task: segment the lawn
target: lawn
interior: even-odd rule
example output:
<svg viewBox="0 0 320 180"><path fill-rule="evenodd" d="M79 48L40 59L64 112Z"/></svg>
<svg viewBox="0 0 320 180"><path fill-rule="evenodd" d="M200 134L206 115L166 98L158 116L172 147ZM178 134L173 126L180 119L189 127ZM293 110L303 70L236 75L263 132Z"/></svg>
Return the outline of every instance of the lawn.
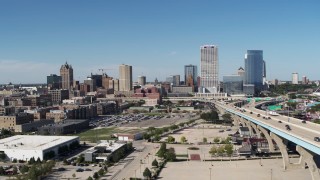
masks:
<svg viewBox="0 0 320 180"><path fill-rule="evenodd" d="M111 127L107 127L105 128L101 128L91 129L87 131L77 134L76 135L80 137L80 141L85 141L96 142L99 140L107 140L112 139L111 136L112 134L119 133L133 133L142 132L143 130L139 128L125 128Z"/></svg>

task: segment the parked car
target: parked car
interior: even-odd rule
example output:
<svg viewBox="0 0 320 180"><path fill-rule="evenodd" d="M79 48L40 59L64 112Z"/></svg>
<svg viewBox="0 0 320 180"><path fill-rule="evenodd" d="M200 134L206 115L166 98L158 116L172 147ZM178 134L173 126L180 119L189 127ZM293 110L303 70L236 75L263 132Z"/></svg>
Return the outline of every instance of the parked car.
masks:
<svg viewBox="0 0 320 180"><path fill-rule="evenodd" d="M283 122L279 120L278 123L282 123Z"/></svg>
<svg viewBox="0 0 320 180"><path fill-rule="evenodd" d="M318 137L314 137L314 141L319 142L320 142L320 138Z"/></svg>
<svg viewBox="0 0 320 180"><path fill-rule="evenodd" d="M81 168L79 168L75 171L78 172L83 172L85 170Z"/></svg>

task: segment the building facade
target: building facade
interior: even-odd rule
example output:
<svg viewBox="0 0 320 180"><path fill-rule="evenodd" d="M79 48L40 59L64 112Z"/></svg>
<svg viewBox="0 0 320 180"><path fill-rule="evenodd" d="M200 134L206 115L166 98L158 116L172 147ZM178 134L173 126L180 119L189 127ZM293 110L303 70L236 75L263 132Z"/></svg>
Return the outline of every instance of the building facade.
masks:
<svg viewBox="0 0 320 180"><path fill-rule="evenodd" d="M146 83L146 76L138 76L138 85L140 85L144 86Z"/></svg>
<svg viewBox="0 0 320 180"><path fill-rule="evenodd" d="M73 86L73 69L71 65L70 65L66 62L65 64L61 66L60 71L61 80L62 85L62 89L66 89L71 90Z"/></svg>
<svg viewBox="0 0 320 180"><path fill-rule="evenodd" d="M185 72L184 77L185 85L189 86L193 86L193 87L197 86L197 76L198 78L197 70L197 66L195 65L191 65L191 64L189 65L185 65L184 70L184 74Z"/></svg>
<svg viewBox="0 0 320 180"><path fill-rule="evenodd" d="M239 75L229 75L227 76L223 76L223 88L224 92L228 94L228 95L243 94L243 77Z"/></svg>
<svg viewBox="0 0 320 180"><path fill-rule="evenodd" d="M262 90L263 86L263 80L266 73L265 70L265 63L263 59L263 51L261 50L247 50L247 52L245 55L245 79L244 77L245 84L253 84L255 89L255 92L258 92Z"/></svg>
<svg viewBox="0 0 320 180"><path fill-rule="evenodd" d="M132 89L132 66L122 64L122 65L119 66L119 91L131 91Z"/></svg>
<svg viewBox="0 0 320 180"><path fill-rule="evenodd" d="M201 70L200 71L200 85L199 92L204 93L218 93L219 91L219 75L218 54L218 50L217 46L213 45L205 45L200 47L201 54L200 65Z"/></svg>
<svg viewBox="0 0 320 180"><path fill-rule="evenodd" d="M62 80L61 76L57 76L56 74L52 74L49 76L47 76L47 87L50 89L61 89L62 85Z"/></svg>
<svg viewBox="0 0 320 180"><path fill-rule="evenodd" d="M292 72L292 84L299 84L299 77L298 73L294 72L293 74Z"/></svg>

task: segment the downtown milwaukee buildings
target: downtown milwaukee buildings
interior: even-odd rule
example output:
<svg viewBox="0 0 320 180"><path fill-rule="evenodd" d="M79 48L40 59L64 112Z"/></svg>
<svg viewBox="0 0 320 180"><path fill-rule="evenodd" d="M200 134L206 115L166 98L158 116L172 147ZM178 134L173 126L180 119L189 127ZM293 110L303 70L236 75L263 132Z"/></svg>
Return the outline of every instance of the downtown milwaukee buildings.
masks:
<svg viewBox="0 0 320 180"><path fill-rule="evenodd" d="M229 95L239 95L241 94L247 96L253 96L259 94L265 88L266 68L266 64L264 60L263 59L263 51L261 50L247 50L247 53L245 54L244 63L244 68L240 67L236 75L229 75L223 76L223 90Z"/></svg>

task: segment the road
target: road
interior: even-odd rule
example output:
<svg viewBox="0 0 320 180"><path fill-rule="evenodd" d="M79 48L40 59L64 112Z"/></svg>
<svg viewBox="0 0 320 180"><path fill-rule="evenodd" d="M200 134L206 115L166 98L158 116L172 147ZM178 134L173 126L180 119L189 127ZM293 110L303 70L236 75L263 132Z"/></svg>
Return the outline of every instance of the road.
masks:
<svg viewBox="0 0 320 180"><path fill-rule="evenodd" d="M290 117L289 123L288 121L288 117L279 115L280 116L268 116L272 118L270 119L264 119L263 116L266 116L266 112L255 108L254 105L246 105L243 109L247 112L242 112L241 113L240 108L236 108L233 104L229 104L227 105L219 102L215 102L216 104L217 105L229 110L236 112L236 113L245 117L249 117L254 119L259 122L275 129L279 130L284 133L292 136L304 141L317 147L318 149L317 154L320 154L320 142L318 142L314 141L314 137L316 137L320 136L320 125L316 124L312 124L310 121L305 124L302 123L301 120ZM286 130L285 124L286 125L287 124L291 127L291 131ZM258 117L257 118L257 114L259 114L262 116ZM254 112L251 115L250 112ZM279 121L283 122L281 123L277 122Z"/></svg>
<svg viewBox="0 0 320 180"><path fill-rule="evenodd" d="M134 147L138 149L144 149L140 152L141 151L136 151L126 158L120 163L110 169L111 177L110 179L115 180L119 180L128 179L131 177L143 178L142 174L146 167L150 167L151 162L155 159L155 154L157 151L158 144L152 143L148 143L141 141L139 141L134 143Z"/></svg>

